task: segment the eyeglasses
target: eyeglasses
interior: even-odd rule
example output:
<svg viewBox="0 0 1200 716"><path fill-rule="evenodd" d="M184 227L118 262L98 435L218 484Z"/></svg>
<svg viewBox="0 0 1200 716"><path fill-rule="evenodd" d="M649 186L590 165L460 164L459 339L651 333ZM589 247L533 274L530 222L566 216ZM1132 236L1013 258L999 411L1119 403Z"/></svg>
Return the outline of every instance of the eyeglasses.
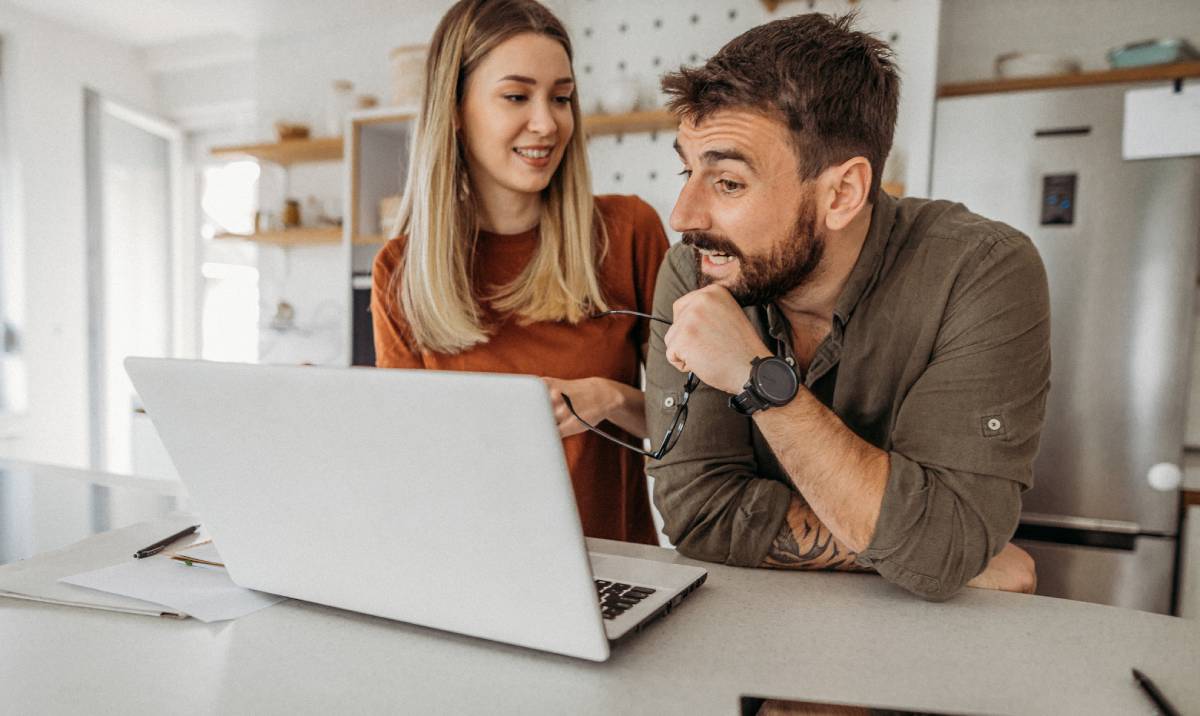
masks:
<svg viewBox="0 0 1200 716"><path fill-rule="evenodd" d="M688 403L691 393L696 389L700 382L693 372L688 372L682 393L676 402L674 415L666 432L658 448L648 451L621 438L588 423L576 412L568 395L562 394L563 400L571 414L590 431L630 450L655 460L663 458L677 443L685 425L688 412ZM628 310L613 309L593 314L590 318L600 318L616 315L632 316L658 322L669 326L672 322L656 316Z"/></svg>

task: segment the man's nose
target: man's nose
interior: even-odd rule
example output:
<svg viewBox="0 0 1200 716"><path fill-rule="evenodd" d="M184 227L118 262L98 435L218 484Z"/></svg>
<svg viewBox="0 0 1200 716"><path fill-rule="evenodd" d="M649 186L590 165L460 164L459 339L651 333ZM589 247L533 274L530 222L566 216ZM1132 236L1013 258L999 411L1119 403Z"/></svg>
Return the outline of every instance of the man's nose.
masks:
<svg viewBox="0 0 1200 716"><path fill-rule="evenodd" d="M669 224L672 230L680 233L706 231L710 230L710 222L708 212L700 192L700 186L689 176L680 192L669 219Z"/></svg>

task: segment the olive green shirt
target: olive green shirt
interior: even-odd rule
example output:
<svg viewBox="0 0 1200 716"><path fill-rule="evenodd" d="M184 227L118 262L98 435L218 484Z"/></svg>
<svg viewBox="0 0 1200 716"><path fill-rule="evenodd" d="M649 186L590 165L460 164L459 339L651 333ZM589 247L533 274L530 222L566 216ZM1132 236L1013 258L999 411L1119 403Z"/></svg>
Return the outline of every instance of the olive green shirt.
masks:
<svg viewBox="0 0 1200 716"><path fill-rule="evenodd" d="M890 470L873 539L857 560L896 584L930 599L946 599L982 570L1014 535L1020 510L1020 493L1031 486L1050 373L1049 296L1044 268L1033 242L1010 226L974 215L960 204L909 198L897 200L879 192L865 244L837 301L830 332L801 376L802 384L861 438L890 454ZM795 487L752 420L728 408L728 394L702 384L690 397L687 421L677 445L660 461L650 461L646 470L654 477L654 499L665 520L665 532L681 553L703 560L758 567L781 529ZM664 357L665 326L655 323L650 341L646 396L649 433L653 441L667 430L685 379ZM670 318L674 301L697 287L697 261L691 247L676 245L669 251L657 278L654 314ZM794 363L789 325L776 306L744 309L769 348Z"/></svg>

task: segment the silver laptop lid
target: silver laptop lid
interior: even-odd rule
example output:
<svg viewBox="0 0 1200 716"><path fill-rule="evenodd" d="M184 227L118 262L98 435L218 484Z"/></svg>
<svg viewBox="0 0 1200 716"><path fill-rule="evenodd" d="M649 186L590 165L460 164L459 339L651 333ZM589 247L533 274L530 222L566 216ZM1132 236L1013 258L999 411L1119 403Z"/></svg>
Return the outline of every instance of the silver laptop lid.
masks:
<svg viewBox="0 0 1200 716"><path fill-rule="evenodd" d="M350 368L284 367L129 357L126 368L234 582L247 587L431 627L594 660L605 660L609 654L568 471L544 383L528 376Z"/></svg>

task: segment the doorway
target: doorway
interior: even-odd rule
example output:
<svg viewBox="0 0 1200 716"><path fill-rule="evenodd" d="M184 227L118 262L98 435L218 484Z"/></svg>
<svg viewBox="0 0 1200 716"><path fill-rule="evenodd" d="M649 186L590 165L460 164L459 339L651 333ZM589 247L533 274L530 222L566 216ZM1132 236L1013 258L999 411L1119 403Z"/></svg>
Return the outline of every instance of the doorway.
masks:
<svg viewBox="0 0 1200 716"><path fill-rule="evenodd" d="M182 167L182 132L168 121L132 109L89 90L85 91L85 122L87 189L87 229L89 458L92 469L126 473L131 471L134 416L142 408L123 368L123 358L132 355L163 357L179 355L190 318L187 314L195 260L183 247L181 187Z"/></svg>

